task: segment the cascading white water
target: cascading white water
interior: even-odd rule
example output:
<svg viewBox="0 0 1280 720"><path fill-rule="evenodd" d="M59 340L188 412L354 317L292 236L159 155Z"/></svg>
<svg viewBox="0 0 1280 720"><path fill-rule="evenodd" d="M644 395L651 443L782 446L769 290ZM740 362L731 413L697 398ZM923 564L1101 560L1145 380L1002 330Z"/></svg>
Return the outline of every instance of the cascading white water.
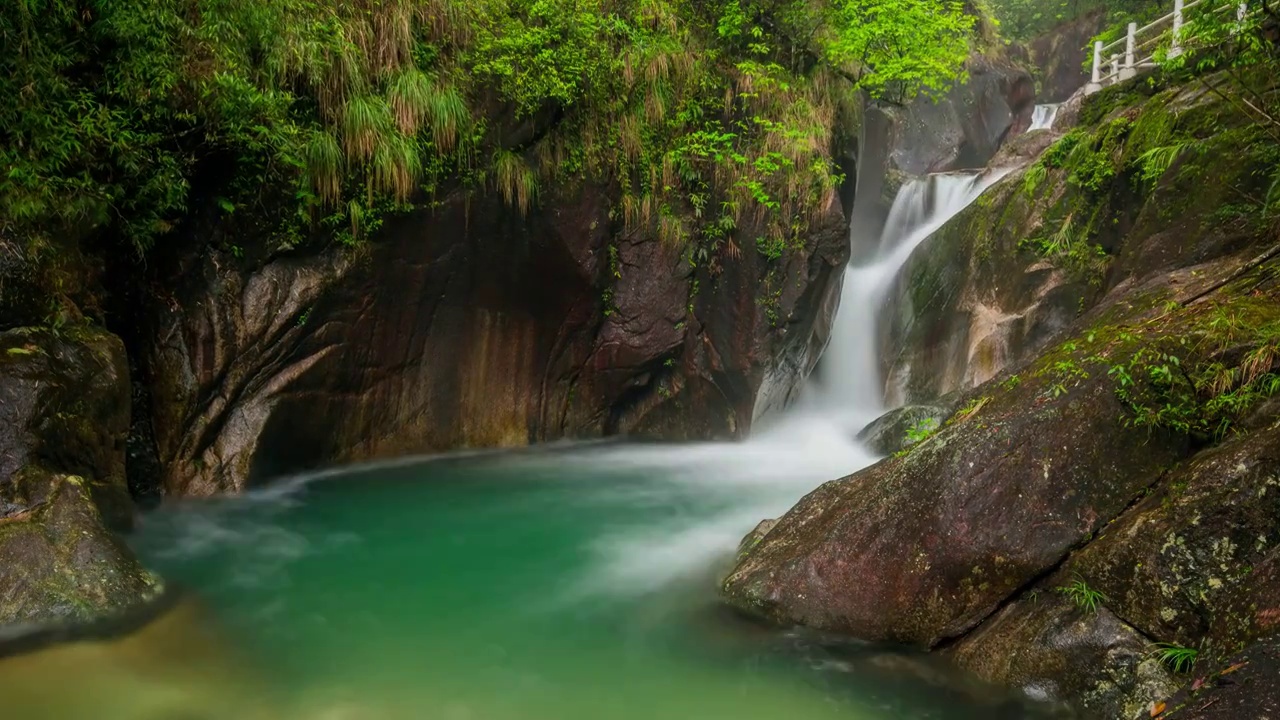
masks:
<svg viewBox="0 0 1280 720"><path fill-rule="evenodd" d="M1035 105L1033 112L1032 119L1028 132L1036 130L1051 129L1056 119L1060 105L1058 104Z"/></svg>
<svg viewBox="0 0 1280 720"><path fill-rule="evenodd" d="M908 181L898 192L878 242L877 253L866 263L846 269L840 309L835 318L830 344L824 356L822 377L815 379L819 391L808 396L820 399L822 412L847 433L855 433L884 412L884 391L878 354L878 319L887 294L902 267L919 244L967 206L1003 174L997 173L980 174L938 174Z"/></svg>
<svg viewBox="0 0 1280 720"><path fill-rule="evenodd" d="M853 243L875 242L876 251L864 262L846 268L840 304L819 376L810 379L800 403L744 443L714 443L674 446L624 446L568 458L558 457L551 462L580 462L599 467L654 470L672 484L673 494L695 487L699 493L724 499L712 516L678 517L666 525L626 529L601 541L603 568L591 584L611 592L637 592L661 586L663 582L702 570L732 548L757 519L778 516L819 483L855 472L878 459L856 440L856 433L886 410L878 351L878 318L895 279L915 248L1004 175L1000 172L937 174L909 181L899 190L880 238L850 237Z"/></svg>

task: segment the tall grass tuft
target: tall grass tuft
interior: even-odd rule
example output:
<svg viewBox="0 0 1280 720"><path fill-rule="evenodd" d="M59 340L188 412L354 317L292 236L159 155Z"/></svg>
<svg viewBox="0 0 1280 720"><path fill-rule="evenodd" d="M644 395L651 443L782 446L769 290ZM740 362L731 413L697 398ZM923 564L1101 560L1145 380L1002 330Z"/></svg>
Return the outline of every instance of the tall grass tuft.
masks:
<svg viewBox="0 0 1280 720"><path fill-rule="evenodd" d="M370 95L362 95L348 99L343 108L341 122L344 149L349 159L363 161L371 160L376 150L385 138L396 132L390 108L383 98Z"/></svg>
<svg viewBox="0 0 1280 720"><path fill-rule="evenodd" d="M317 129L310 132L302 148L302 157L306 176L311 186L324 203L332 204L341 198L341 183L344 170L344 162L342 150L338 142L331 133L324 130Z"/></svg>
<svg viewBox="0 0 1280 720"><path fill-rule="evenodd" d="M432 86L425 114L435 144L443 152L451 152L457 147L461 134L471 123L471 116L465 98L455 86L437 84Z"/></svg>
<svg viewBox="0 0 1280 720"><path fill-rule="evenodd" d="M417 143L412 138L399 134L392 134L376 146L370 165L370 172L373 185L376 189L390 194L399 202L406 202L413 193L422 171L421 157Z"/></svg>
<svg viewBox="0 0 1280 720"><path fill-rule="evenodd" d="M431 111L436 91L430 78L419 70L410 68L399 73L388 83L387 101L397 126L402 133L411 136L417 134L423 120Z"/></svg>
<svg viewBox="0 0 1280 720"><path fill-rule="evenodd" d="M537 197L537 180L536 175L523 158L509 150L500 150L494 154L493 165L493 174L496 188L503 197L507 204L518 208L522 214L527 214Z"/></svg>

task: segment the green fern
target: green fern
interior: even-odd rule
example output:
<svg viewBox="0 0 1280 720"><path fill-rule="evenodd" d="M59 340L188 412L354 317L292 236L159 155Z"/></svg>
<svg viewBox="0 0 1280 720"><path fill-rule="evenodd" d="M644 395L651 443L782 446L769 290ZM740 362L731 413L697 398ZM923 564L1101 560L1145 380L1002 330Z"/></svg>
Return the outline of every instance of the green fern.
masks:
<svg viewBox="0 0 1280 720"><path fill-rule="evenodd" d="M1273 177L1263 204L1263 212L1267 215L1273 215L1280 214L1280 169L1277 169Z"/></svg>
<svg viewBox="0 0 1280 720"><path fill-rule="evenodd" d="M1193 145L1189 142L1184 142L1171 145L1152 148L1138 157L1142 170L1142 178L1144 182L1152 183L1160 179L1182 153Z"/></svg>

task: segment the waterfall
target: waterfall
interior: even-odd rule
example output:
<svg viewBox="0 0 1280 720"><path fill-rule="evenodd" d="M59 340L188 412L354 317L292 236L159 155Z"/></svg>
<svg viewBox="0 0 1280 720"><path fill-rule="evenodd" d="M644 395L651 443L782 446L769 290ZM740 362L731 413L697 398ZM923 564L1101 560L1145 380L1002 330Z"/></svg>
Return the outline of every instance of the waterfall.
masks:
<svg viewBox="0 0 1280 720"><path fill-rule="evenodd" d="M821 376L810 381L816 387L807 396L819 406L821 412L849 433L854 433L885 412L878 342L879 336L878 320L887 295L901 269L916 248L935 231L975 200L980 194L1001 177L1003 173L957 173L932 175L906 182L896 196L872 258L846 269L840 308L835 318L830 343L823 358ZM854 235L852 243L861 241Z"/></svg>
<svg viewBox="0 0 1280 720"><path fill-rule="evenodd" d="M1031 124L1028 131L1051 129L1055 121L1060 105L1058 104L1046 104L1044 105L1036 105L1033 112Z"/></svg>

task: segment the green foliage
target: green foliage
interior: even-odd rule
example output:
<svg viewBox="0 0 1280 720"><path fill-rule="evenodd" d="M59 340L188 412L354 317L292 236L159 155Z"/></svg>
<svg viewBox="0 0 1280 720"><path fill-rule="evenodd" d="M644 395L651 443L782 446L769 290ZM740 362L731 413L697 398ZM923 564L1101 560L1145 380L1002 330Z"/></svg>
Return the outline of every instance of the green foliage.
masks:
<svg viewBox="0 0 1280 720"><path fill-rule="evenodd" d="M1081 277L1099 274L1105 267L1108 254L1099 246L1090 242L1085 234L1078 231L1073 222L1072 217L1068 216L1054 231L1020 240L1018 245L1020 249L1030 250Z"/></svg>
<svg viewBox="0 0 1280 720"><path fill-rule="evenodd" d="M1087 135L1082 129L1074 129L1055 141L1055 143L1045 150L1038 163L1045 168L1062 168L1074 149L1086 139Z"/></svg>
<svg viewBox="0 0 1280 720"><path fill-rule="evenodd" d="M1141 427L1158 428L1206 439L1218 439L1232 431L1237 420L1262 401L1280 392L1280 318L1268 297L1243 296L1224 303L1185 308L1174 304L1155 322L1175 324L1184 329L1131 349L1120 361L1109 361L1108 375L1114 380L1116 396L1130 409L1125 424Z"/></svg>
<svg viewBox="0 0 1280 720"><path fill-rule="evenodd" d="M1280 99L1275 95L1276 79L1280 74L1280 48L1274 40L1276 9L1249 3L1250 12L1243 19L1237 18L1236 5L1218 6L1208 2L1190 12L1180 34L1181 53L1171 56L1167 38L1156 54L1156 59L1163 70L1171 74L1194 75L1207 90L1246 114L1276 142L1280 144Z"/></svg>
<svg viewBox="0 0 1280 720"><path fill-rule="evenodd" d="M1173 164L1175 160L1193 145L1189 142L1183 142L1170 145L1151 148L1138 157L1138 161L1141 165L1141 177L1144 182L1151 183L1158 181Z"/></svg>
<svg viewBox="0 0 1280 720"><path fill-rule="evenodd" d="M990 0L1003 35L1012 40L1024 41L1046 32L1061 24L1091 13L1105 12L1110 26L1123 28L1129 21L1152 17L1168 10L1168 3L1156 0Z"/></svg>
<svg viewBox="0 0 1280 720"><path fill-rule="evenodd" d="M1270 181L1263 205L1263 210L1266 215L1280 215L1280 167L1277 167Z"/></svg>
<svg viewBox="0 0 1280 720"><path fill-rule="evenodd" d="M617 186L623 198L615 216L628 230L648 229L672 244L696 243L690 260L714 262L718 252L737 253L735 234L749 225L772 255L802 242L811 218L832 199L841 178L831 157L834 127L853 116L857 89L895 101L945 86L960 74L973 21L958 2L921 0L736 0L706 4L667 0L276 0L261 2L15 0L0 7L0 91L7 99L0 112L8 141L0 145L0 238L26 238L33 244L66 228L109 227L141 251L151 246L184 213L192 180L205 158L229 159L234 169L222 193L231 206L256 206L265 188L297 188L277 241L289 244L312 238L353 242L377 228L381 217L438 190L491 188L524 212L537 202L538 189L556 180L591 178ZM511 146L519 126L537 131L519 147Z"/></svg>
<svg viewBox="0 0 1280 720"><path fill-rule="evenodd" d="M1152 654L1162 663L1175 673L1186 673L1192 669L1198 656L1198 649L1189 648L1173 643L1158 643Z"/></svg>
<svg viewBox="0 0 1280 720"><path fill-rule="evenodd" d="M1028 168L1024 176L1024 190L1029 195L1034 195L1036 191L1048 176L1048 170L1042 162L1037 162Z"/></svg>
<svg viewBox="0 0 1280 720"><path fill-rule="evenodd" d="M1096 612L1100 605L1108 599L1103 593L1091 587L1080 577L1076 576L1074 580L1068 584L1056 589L1063 594L1083 612L1092 613Z"/></svg>
<svg viewBox="0 0 1280 720"><path fill-rule="evenodd" d="M974 27L974 18L964 12L963 3L956 0L834 0L832 12L826 18L831 37L826 44L826 55L835 65L854 64L858 75L858 85L875 97L887 97L901 101L923 91L941 88L951 81L969 53L968 39Z"/></svg>
<svg viewBox="0 0 1280 720"><path fill-rule="evenodd" d="M906 441L912 445L920 443L932 436L938 429L941 423L935 418L925 418L913 424L906 432Z"/></svg>

